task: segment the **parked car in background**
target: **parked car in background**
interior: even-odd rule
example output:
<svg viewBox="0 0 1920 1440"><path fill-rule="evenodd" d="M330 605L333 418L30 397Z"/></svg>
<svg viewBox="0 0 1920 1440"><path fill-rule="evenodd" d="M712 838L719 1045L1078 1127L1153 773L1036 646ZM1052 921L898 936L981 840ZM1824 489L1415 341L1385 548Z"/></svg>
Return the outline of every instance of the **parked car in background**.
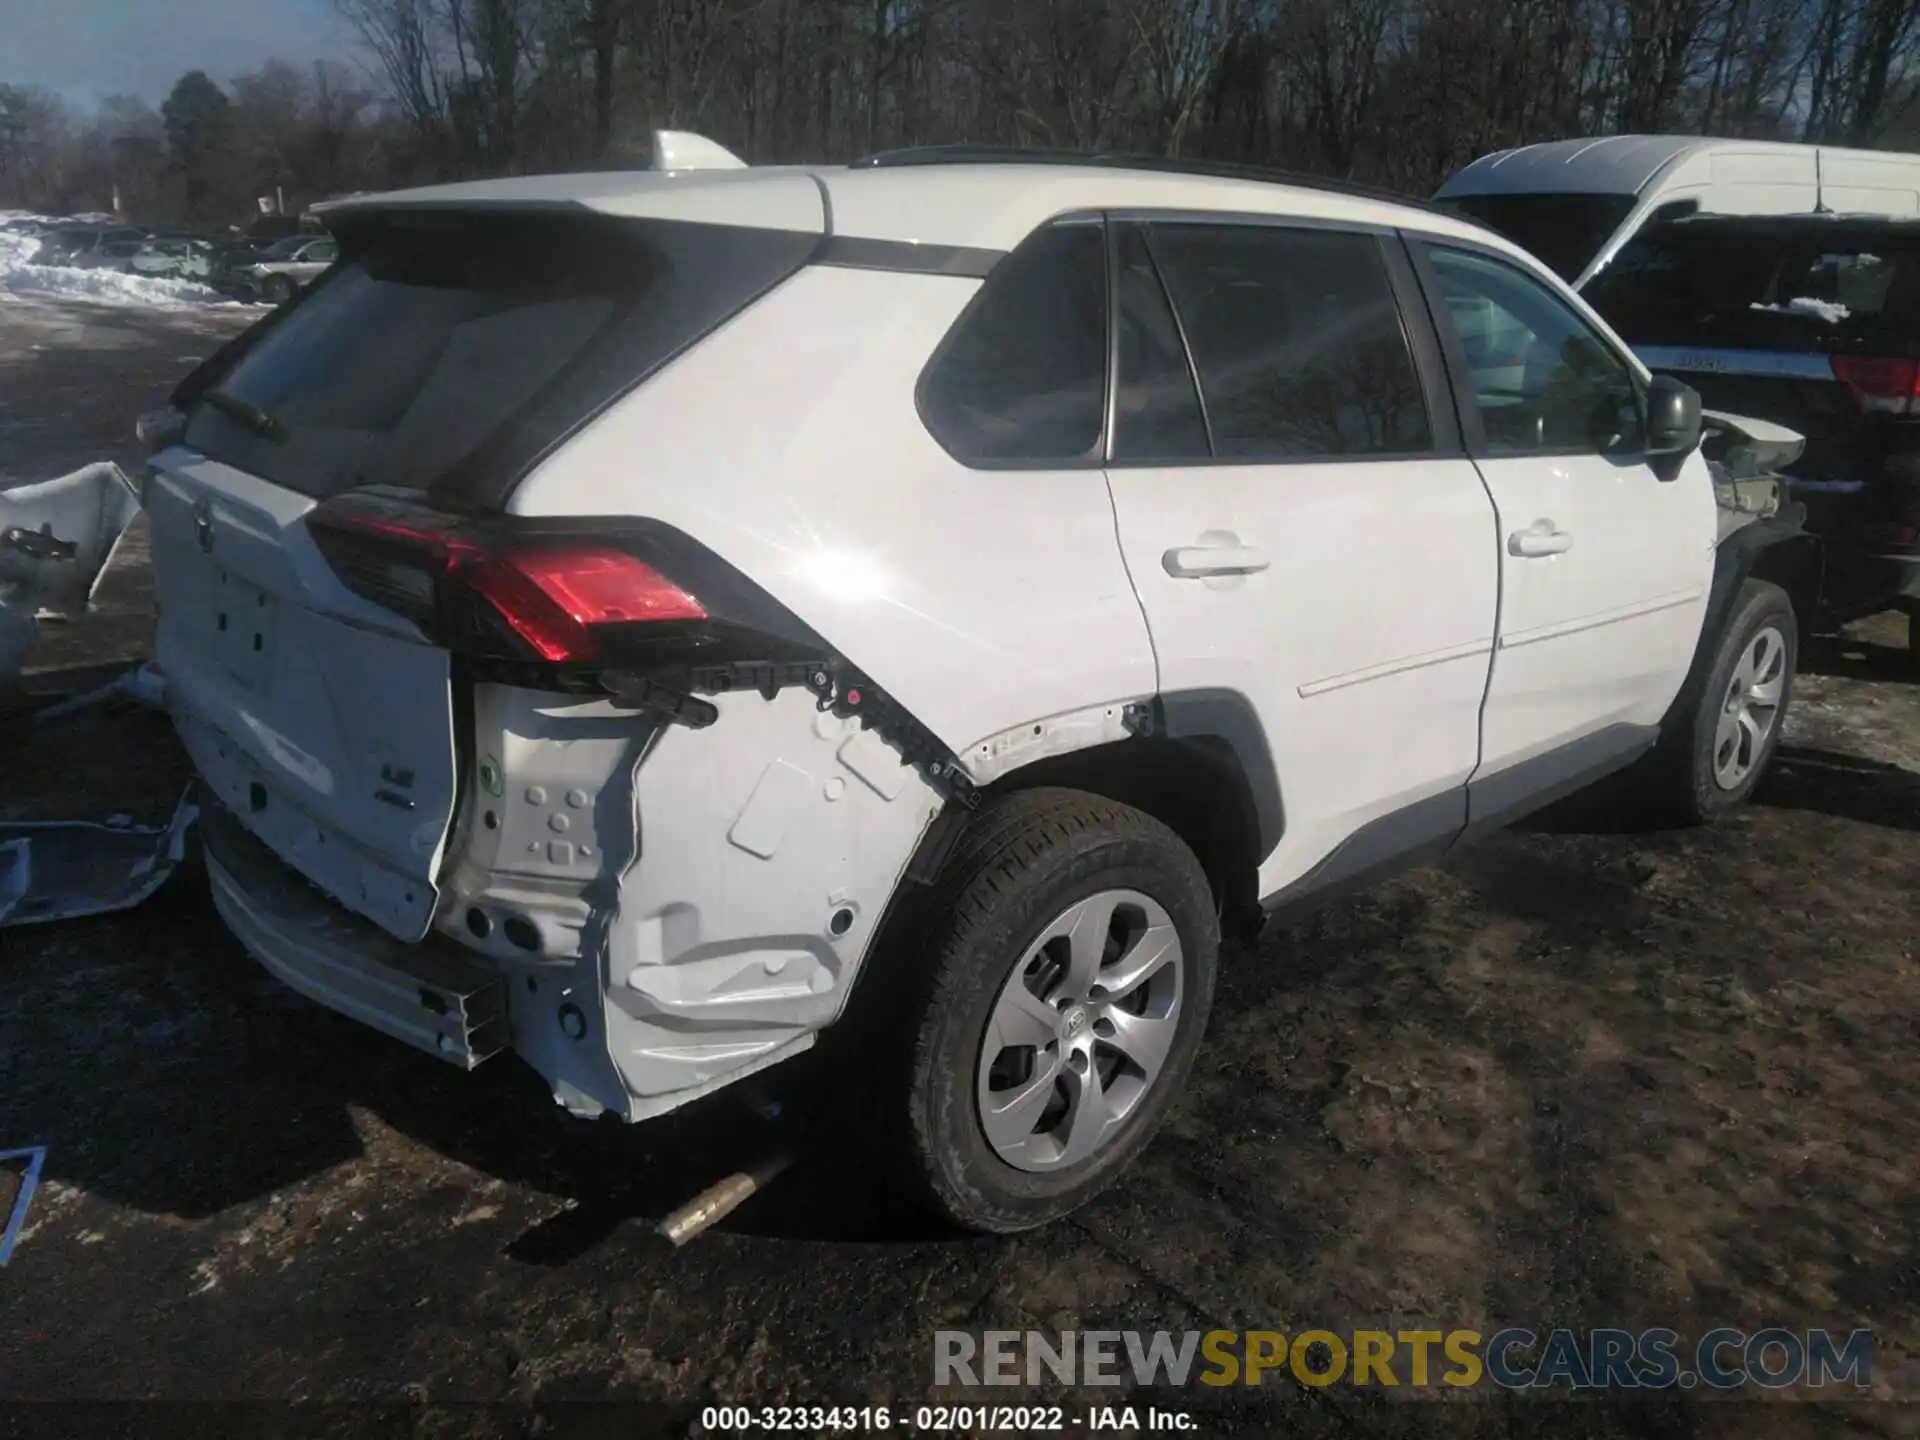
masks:
<svg viewBox="0 0 1920 1440"><path fill-rule="evenodd" d="M1808 529L1822 538L1825 556L1814 626L1827 629L1893 607L1909 615L1910 654L1920 664L1920 220L1838 215L1743 217L1701 214L1642 227L1584 286L1583 294L1651 369L1680 377L1699 391L1708 406L1772 420L1805 436L1805 453L1788 468L1790 496L1806 506Z"/></svg>
<svg viewBox="0 0 1920 1440"><path fill-rule="evenodd" d="M1654 369L1688 377L1708 403L1790 428L1806 436L1805 450L1787 470L1788 495L1816 537L1817 586L1800 619L1822 633L1882 609L1920 610L1915 527L1920 524L1920 307L1914 300L1913 236L1920 231L1920 155L1681 136L1615 136L1537 144L1483 156L1454 175L1435 196L1441 204L1506 234L1574 283ZM1909 650L1920 665L1919 618L1909 624Z"/></svg>
<svg viewBox="0 0 1920 1440"><path fill-rule="evenodd" d="M212 243L201 239L176 236L156 236L143 243L127 260L126 267L130 273L165 278L208 280L213 273L215 257Z"/></svg>
<svg viewBox="0 0 1920 1440"><path fill-rule="evenodd" d="M852 1029L857 1123L924 1202L969 1227L1013 1232L1066 1213L1119 1175L1177 1101L1206 1027L1223 932L1432 857L1638 760L1667 804L1704 819L1748 795L1771 760L1793 684L1796 621L1771 557L1806 540L1795 526L1720 510L1694 392L1645 368L1548 269L1480 225L1348 187L1167 163L944 150L758 173L699 137L655 137L677 174L521 178L359 199L329 208L342 268L214 355L142 429L168 706L206 788L201 821L216 908L247 949L293 988L463 1068L517 1050L571 1114L654 1117ZM1501 339L1466 357L1459 316Z"/></svg>
<svg viewBox="0 0 1920 1440"><path fill-rule="evenodd" d="M259 296L271 303L281 303L325 271L337 259L338 247L331 237L294 236L276 242L261 253L246 269Z"/></svg>
<svg viewBox="0 0 1920 1440"><path fill-rule="evenodd" d="M135 237L105 240L94 249L69 259L66 263L78 268L126 271L130 269L132 260L149 243L143 235Z"/></svg>
<svg viewBox="0 0 1920 1440"><path fill-rule="evenodd" d="M1499 231L1533 253L1578 289L1644 225L1694 212L1760 216L1830 212L1898 217L1920 214L1920 155L1773 142L1682 136L1627 135L1561 140L1483 155L1450 178L1434 197L1441 203Z"/></svg>
<svg viewBox="0 0 1920 1440"><path fill-rule="evenodd" d="M105 263L122 263L146 240L146 231L132 227L105 228L62 225L42 235L37 261L43 264L95 268Z"/></svg>

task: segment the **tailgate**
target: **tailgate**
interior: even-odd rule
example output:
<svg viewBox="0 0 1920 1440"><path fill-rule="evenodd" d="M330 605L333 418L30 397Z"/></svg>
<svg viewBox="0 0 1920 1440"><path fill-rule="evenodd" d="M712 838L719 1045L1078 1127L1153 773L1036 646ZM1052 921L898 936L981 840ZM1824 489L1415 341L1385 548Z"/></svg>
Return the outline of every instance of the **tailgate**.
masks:
<svg viewBox="0 0 1920 1440"><path fill-rule="evenodd" d="M161 455L146 495L160 612L157 649L176 726L207 786L254 835L322 890L403 940L426 934L437 897L435 879L454 808L456 776L448 653L424 643L409 625L348 592L323 562L301 523L313 500L225 465L176 448Z"/></svg>

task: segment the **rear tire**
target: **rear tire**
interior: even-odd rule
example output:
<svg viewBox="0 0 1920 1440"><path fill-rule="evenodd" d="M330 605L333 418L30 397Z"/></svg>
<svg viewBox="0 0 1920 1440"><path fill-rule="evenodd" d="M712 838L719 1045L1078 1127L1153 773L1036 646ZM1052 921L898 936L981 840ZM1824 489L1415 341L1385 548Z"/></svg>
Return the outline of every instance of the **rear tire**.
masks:
<svg viewBox="0 0 1920 1440"><path fill-rule="evenodd" d="M1770 767L1779 743L1798 662L1798 622L1787 592L1768 582L1747 579L1742 585L1703 676L1689 682L1673 712L1674 733L1664 734L1656 757L1666 762L1658 767L1659 796L1683 822L1708 822L1749 797Z"/></svg>
<svg viewBox="0 0 1920 1440"><path fill-rule="evenodd" d="M263 282L262 291L264 299L272 304L279 305L290 299L294 292L293 282L282 276L270 276Z"/></svg>
<svg viewBox="0 0 1920 1440"><path fill-rule="evenodd" d="M1027 1230L1070 1212L1111 1184L1149 1142L1184 1083L1205 1029L1217 967L1219 927L1212 891L1197 858L1167 826L1137 810L1074 790L1034 789L999 798L973 819L941 869L914 944L897 951L897 962L922 966L893 1019L903 1040L889 1088L905 1107L892 1122L906 1187L914 1198L962 1227L996 1234Z"/></svg>

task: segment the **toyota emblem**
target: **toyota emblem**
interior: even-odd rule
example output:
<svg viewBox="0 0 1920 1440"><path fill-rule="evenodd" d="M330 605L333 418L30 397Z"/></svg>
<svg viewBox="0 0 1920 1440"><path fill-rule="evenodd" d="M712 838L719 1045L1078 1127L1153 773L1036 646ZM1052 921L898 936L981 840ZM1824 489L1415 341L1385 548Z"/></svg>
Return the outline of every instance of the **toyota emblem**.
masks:
<svg viewBox="0 0 1920 1440"><path fill-rule="evenodd" d="M196 540L200 549L204 552L210 552L214 544L213 513L210 502L202 498L194 507L194 524Z"/></svg>

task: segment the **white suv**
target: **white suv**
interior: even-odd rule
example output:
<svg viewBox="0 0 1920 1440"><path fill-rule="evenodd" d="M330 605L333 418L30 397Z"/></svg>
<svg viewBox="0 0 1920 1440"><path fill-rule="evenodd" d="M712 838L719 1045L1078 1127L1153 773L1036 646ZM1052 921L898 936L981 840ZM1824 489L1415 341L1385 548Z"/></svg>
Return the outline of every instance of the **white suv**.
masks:
<svg viewBox="0 0 1920 1440"><path fill-rule="evenodd" d="M465 1067L514 1049L572 1113L648 1118L804 1051L845 1016L877 1017L862 1065L923 1196L964 1225L1010 1231L1062 1214L1114 1178L1176 1099L1206 1024L1223 928L1445 849L1644 756L1679 808L1701 816L1751 789L1777 736L1796 648L1787 595L1753 576L1769 546L1722 547L1692 392L1649 375L1563 284L1509 243L1456 217L1343 190L1134 163L910 151L851 166L518 178L358 199L329 209L341 261L184 382L148 475L169 703L210 795L204 840L218 910L255 957L302 993Z"/></svg>

